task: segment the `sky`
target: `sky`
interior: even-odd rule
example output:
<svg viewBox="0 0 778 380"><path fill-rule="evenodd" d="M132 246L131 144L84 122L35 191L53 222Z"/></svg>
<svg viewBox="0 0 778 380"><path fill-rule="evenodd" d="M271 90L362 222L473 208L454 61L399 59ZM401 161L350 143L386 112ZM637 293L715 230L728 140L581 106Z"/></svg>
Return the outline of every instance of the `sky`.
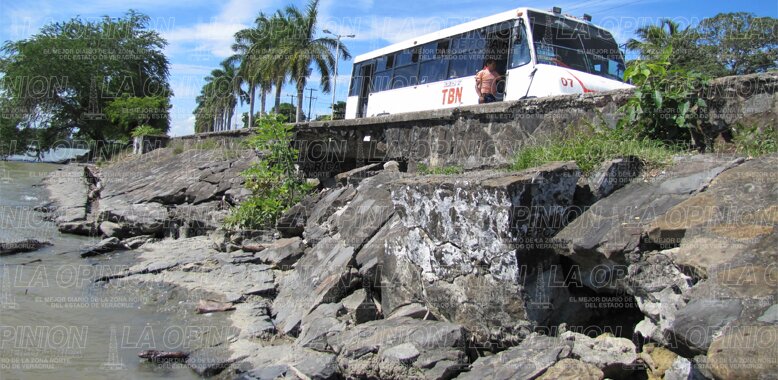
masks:
<svg viewBox="0 0 778 380"><path fill-rule="evenodd" d="M131 8L151 17L150 28L160 33L168 42L165 52L170 61L170 82L174 91L171 113L171 136L193 134L195 100L204 82L204 77L231 53L230 47L235 32L251 25L259 12L271 13L291 3L303 8L308 0L228 0L224 1L186 0L0 0L0 41L25 39L36 33L43 25L76 17L88 19L103 16L120 16ZM446 0L394 0L390 1L356 0L343 1L321 0L320 5L319 30L328 29L339 34L355 34L356 38L343 40L353 57L422 34L523 6L545 9L558 6L566 13L578 16L587 13L593 16L593 22L611 31L620 45L630 38L638 27L658 23L661 18L670 18L685 27L722 12L746 11L761 16L778 17L778 0L725 1L721 0L645 0L529 1L523 2ZM329 113L332 94L320 92L318 72L314 71L307 88L313 88L312 112L314 116ZM340 59L336 100L345 100L353 62ZM291 84L282 89L283 101L290 102L295 90ZM242 105L235 115L248 111L248 105ZM310 91L306 91L305 106L307 112ZM238 123L241 117L235 117L233 123ZM267 103L272 107L272 98Z"/></svg>

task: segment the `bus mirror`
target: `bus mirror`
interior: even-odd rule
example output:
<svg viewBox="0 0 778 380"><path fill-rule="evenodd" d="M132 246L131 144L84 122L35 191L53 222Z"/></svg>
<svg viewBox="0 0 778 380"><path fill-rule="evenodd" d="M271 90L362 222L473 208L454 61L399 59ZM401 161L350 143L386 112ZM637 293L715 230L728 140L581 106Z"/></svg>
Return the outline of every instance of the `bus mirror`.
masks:
<svg viewBox="0 0 778 380"><path fill-rule="evenodd" d="M517 46L523 43L523 27L524 23L523 19L518 19L518 21L515 26L514 29L514 35L515 37L514 42Z"/></svg>

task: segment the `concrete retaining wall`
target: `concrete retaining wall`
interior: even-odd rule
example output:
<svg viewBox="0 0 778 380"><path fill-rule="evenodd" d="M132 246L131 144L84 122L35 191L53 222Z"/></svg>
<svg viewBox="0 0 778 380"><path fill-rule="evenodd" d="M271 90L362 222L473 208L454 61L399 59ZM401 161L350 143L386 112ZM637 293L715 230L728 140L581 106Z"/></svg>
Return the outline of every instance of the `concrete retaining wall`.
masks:
<svg viewBox="0 0 778 380"><path fill-rule="evenodd" d="M365 119L302 123L296 125L296 139L305 160L303 166L310 176L325 177L364 164L394 159L400 161L412 171L419 162L431 166L457 165L470 168L503 166L509 164L516 152L524 146L538 143L572 128L604 122L612 127L619 118L618 110L632 95L631 89L604 93L563 96L471 106L451 109L400 114ZM778 120L778 72L763 74L720 78L713 81L707 96L711 108L709 132L714 136L720 132L738 124L775 128ZM251 130L239 130L180 137L181 140L220 139L224 143L250 134Z"/></svg>

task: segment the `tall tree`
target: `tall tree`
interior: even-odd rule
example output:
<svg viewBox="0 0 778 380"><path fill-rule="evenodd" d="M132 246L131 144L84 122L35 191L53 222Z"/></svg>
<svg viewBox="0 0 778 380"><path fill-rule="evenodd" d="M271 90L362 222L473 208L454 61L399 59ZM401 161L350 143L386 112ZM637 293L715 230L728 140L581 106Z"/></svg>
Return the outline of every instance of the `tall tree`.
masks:
<svg viewBox="0 0 778 380"><path fill-rule="evenodd" d="M288 63L291 75L291 80L295 82L297 97L297 103L296 122L302 121L304 93L307 81L311 74L311 65L321 74L320 85L322 92L326 93L330 91L330 81L336 62L333 52L338 46L336 39L328 37L317 37L318 10L319 0L310 0L304 12L292 5L286 7L284 13L289 26L286 30L287 34L282 42L283 50L283 55ZM339 52L344 58L349 59L350 54L347 48L341 43Z"/></svg>
<svg viewBox="0 0 778 380"><path fill-rule="evenodd" d="M749 13L739 12L737 13L722 13L710 18L704 19L697 28L700 38L700 44L712 50L716 61L721 63L726 69L726 73L732 75L739 75L762 72L773 69L778 68L778 19L771 17L758 17Z"/></svg>
<svg viewBox="0 0 778 380"><path fill-rule="evenodd" d="M163 52L166 42L157 32L148 29L149 17L131 10L119 18L106 17L97 21L85 21L77 17L65 22L48 24L28 39L6 42L2 48L3 55L0 59L0 73L3 77L0 90L22 113L21 126L48 130L44 136L74 136L99 141L109 139L120 139L129 137L127 130L110 123L103 112L108 103L122 96L140 97L153 96L170 97L171 91L168 83L169 63ZM169 125L164 125L164 130L168 131Z"/></svg>

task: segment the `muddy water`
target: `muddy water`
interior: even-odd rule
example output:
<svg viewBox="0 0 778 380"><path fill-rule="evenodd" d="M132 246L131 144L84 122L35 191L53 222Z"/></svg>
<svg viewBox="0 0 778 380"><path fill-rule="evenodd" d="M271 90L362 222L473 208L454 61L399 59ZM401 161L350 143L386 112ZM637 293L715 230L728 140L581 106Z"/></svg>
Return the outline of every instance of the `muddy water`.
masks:
<svg viewBox="0 0 778 380"><path fill-rule="evenodd" d="M137 352L148 349L189 351L224 338L233 331L223 316L192 314L194 300L188 298L187 292L161 285L125 285L94 283L95 278L124 269L136 261L134 252L122 252L90 259L81 259L79 250L96 242L95 238L80 237L58 233L54 225L32 209L45 200L45 190L38 185L43 176L57 169L56 165L24 163L0 162L0 242L31 238L50 241L54 245L35 252L0 257L0 379L144 379L151 378L186 379L198 377L193 371L181 363L154 364L138 359Z"/></svg>

